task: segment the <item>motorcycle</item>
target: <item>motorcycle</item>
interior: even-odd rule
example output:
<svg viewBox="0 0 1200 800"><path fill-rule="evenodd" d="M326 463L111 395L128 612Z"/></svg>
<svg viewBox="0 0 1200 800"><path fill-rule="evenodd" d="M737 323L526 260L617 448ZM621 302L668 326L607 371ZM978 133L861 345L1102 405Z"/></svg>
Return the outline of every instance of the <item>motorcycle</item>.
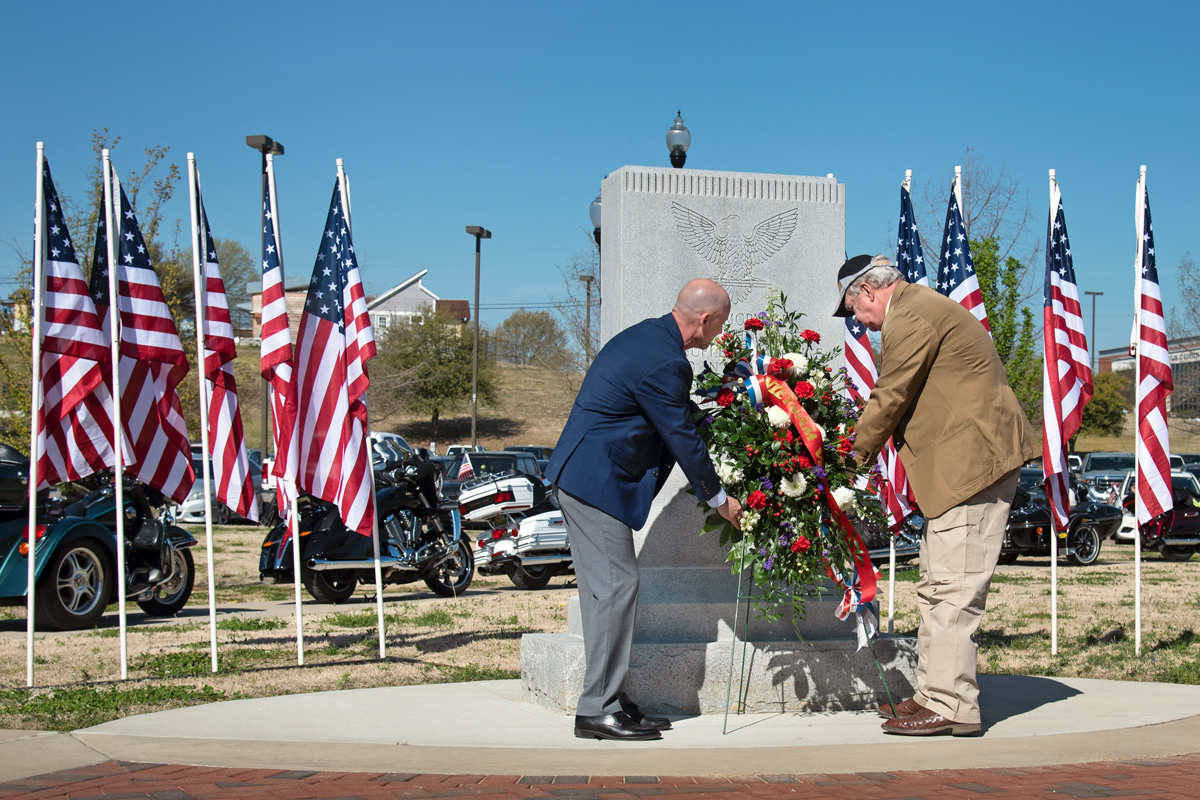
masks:
<svg viewBox="0 0 1200 800"><path fill-rule="evenodd" d="M475 558L478 571L485 576L504 574L520 589L533 590L544 588L554 576L574 573L568 532L561 511L557 508L552 491L542 483L516 471L507 471L463 483L459 498L459 510L466 522L491 522L490 528L477 540Z"/></svg>
<svg viewBox="0 0 1200 800"><path fill-rule="evenodd" d="M439 507L440 473L433 463L413 453L401 451L387 441L374 444L373 465L382 580L385 586L423 581L437 596L458 596L467 590L474 576L473 550L462 535L461 518L457 508ZM299 498L301 553L301 582L317 602L337 604L348 600L359 583L373 584L375 580L372 538L346 528L335 504L305 495ZM294 582L291 527L282 520L265 535L260 558L260 580L269 584Z"/></svg>
<svg viewBox="0 0 1200 800"><path fill-rule="evenodd" d="M999 559L999 564L1014 564L1019 556L1050 556L1050 537L1055 529L1044 493L1018 488L1012 506ZM1059 541L1058 554L1077 566L1092 565L1098 559L1102 541L1114 532L1121 523L1122 510L1112 505L1087 500L1070 508L1067 530L1057 534Z"/></svg>
<svg viewBox="0 0 1200 800"><path fill-rule="evenodd" d="M74 485L87 493L75 502L51 502L47 493L39 497L39 521L34 534L36 544L35 625L43 630L78 630L93 627L120 590L114 578L117 556L115 491L110 473L97 473ZM195 568L190 549L197 543L193 535L173 525L170 516L159 511L167 506L167 499L155 490L128 478L124 479L125 595L150 616L171 617L185 606L194 586ZM5 493L0 522L0 605L25 603L29 538L26 500ZM28 475L28 460L4 458L0 470L0 484Z"/></svg>
<svg viewBox="0 0 1200 800"><path fill-rule="evenodd" d="M927 521L920 513L912 512L904 521L894 534L890 534L888 529L877 530L867 525L860 518L854 521L860 536L867 548L871 562L878 567L890 563L889 535L895 543L895 562L900 565L919 557L921 538Z"/></svg>
<svg viewBox="0 0 1200 800"><path fill-rule="evenodd" d="M1183 562L1189 560L1193 554L1200 551L1200 508L1193 504L1196 500L1195 496L1180 496L1176 492L1171 509L1139 526L1143 551L1156 550L1164 560ZM1133 492L1127 492L1122 504L1126 514L1134 515L1135 511L1135 497Z"/></svg>

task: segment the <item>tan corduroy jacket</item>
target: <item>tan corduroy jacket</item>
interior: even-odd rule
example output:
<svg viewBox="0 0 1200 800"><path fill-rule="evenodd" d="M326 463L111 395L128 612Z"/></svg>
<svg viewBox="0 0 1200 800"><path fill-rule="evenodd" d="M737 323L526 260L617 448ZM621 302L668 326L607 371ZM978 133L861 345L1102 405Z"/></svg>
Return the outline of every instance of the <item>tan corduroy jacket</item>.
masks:
<svg viewBox="0 0 1200 800"><path fill-rule="evenodd" d="M1004 368L988 333L971 313L954 301L929 288L901 281L896 284L881 330L880 376L859 422L854 450L860 464L871 464L892 434L921 510L927 517L938 517L1038 455L1030 425L1006 379Z"/></svg>

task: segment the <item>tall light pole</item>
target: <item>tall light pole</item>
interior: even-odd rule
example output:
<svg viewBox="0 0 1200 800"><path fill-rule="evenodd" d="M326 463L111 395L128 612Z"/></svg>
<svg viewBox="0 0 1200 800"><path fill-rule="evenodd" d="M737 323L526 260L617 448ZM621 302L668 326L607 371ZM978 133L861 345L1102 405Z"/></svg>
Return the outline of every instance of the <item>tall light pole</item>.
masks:
<svg viewBox="0 0 1200 800"><path fill-rule="evenodd" d="M1098 351L1096 347L1095 332L1096 317L1095 306L1097 296L1101 296L1105 293L1101 291L1084 291L1085 295L1090 295L1092 298L1092 330L1090 343L1092 355L1092 370L1094 374L1098 368Z"/></svg>
<svg viewBox="0 0 1200 800"><path fill-rule="evenodd" d="M475 251L474 327L474 334L472 368L472 405L471 428L471 441L472 449L477 445L477 386L478 364L479 330L479 295L481 240L492 238L492 233L481 226L466 226L465 231L476 238Z"/></svg>
<svg viewBox="0 0 1200 800"><path fill-rule="evenodd" d="M267 172L267 155L280 156L284 154L284 148L282 144L265 135L245 136L246 145L261 152L261 172L262 190L260 194L260 200L266 196L268 179ZM263 389L261 416L260 464L266 460L269 452L270 443L268 427L269 423L269 385L265 378L261 380ZM265 247L265 240L266 232L264 228L260 245L260 259ZM261 296L261 281L260 283L260 298ZM260 316L261 314L261 299L260 301Z"/></svg>
<svg viewBox="0 0 1200 800"><path fill-rule="evenodd" d="M591 304L593 275L592 274L578 276L580 280L586 283L586 311L585 368L590 367L591 353Z"/></svg>

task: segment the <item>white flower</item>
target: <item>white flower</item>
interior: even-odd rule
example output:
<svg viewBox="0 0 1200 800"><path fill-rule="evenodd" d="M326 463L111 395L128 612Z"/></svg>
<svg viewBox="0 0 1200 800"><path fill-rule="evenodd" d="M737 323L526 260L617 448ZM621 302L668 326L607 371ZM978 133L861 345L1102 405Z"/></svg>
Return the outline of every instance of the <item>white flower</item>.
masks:
<svg viewBox="0 0 1200 800"><path fill-rule="evenodd" d="M782 357L792 361L792 366L790 373L793 379L800 379L808 372L809 366L809 362L806 357L797 353L787 353Z"/></svg>
<svg viewBox="0 0 1200 800"><path fill-rule="evenodd" d="M741 531L749 531L753 529L759 520L760 514L759 510L744 506L743 509L743 514L741 522Z"/></svg>
<svg viewBox="0 0 1200 800"><path fill-rule="evenodd" d="M796 498L801 497L807 489L807 482L803 474L798 472L791 478L786 477L781 480L779 487L781 493L787 497Z"/></svg>
<svg viewBox="0 0 1200 800"><path fill-rule="evenodd" d="M774 428L781 429L787 428L791 423L791 419L787 412L776 406L770 406L765 411L769 422Z"/></svg>
<svg viewBox="0 0 1200 800"><path fill-rule="evenodd" d="M716 460L715 466L718 476L723 484L727 485L741 481L743 477L743 473L741 469L737 467L735 463L724 458Z"/></svg>
<svg viewBox="0 0 1200 800"><path fill-rule="evenodd" d="M856 494L853 488L849 487L838 487L832 491L834 499L839 507L844 513L849 514L854 510L856 503Z"/></svg>

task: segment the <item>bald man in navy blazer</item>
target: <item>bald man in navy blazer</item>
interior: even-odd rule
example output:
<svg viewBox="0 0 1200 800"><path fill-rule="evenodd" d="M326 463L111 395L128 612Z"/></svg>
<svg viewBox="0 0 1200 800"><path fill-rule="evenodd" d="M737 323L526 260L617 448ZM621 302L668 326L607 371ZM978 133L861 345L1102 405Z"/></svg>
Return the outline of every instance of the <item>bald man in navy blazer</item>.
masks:
<svg viewBox="0 0 1200 800"><path fill-rule="evenodd" d="M670 314L636 324L613 337L597 355L586 376L547 469L547 477L554 482L568 528L578 582L586 662L583 691L577 705L575 735L580 738L635 740L656 739L671 725L666 718L647 716L621 691L629 666L638 591L638 572L632 532L645 524L652 502L677 462L699 496L735 525L740 525L742 507L737 499L726 495L692 419L690 397L693 373L684 351L708 346L721 331L731 309L728 295L716 282L698 278L684 285Z"/></svg>

